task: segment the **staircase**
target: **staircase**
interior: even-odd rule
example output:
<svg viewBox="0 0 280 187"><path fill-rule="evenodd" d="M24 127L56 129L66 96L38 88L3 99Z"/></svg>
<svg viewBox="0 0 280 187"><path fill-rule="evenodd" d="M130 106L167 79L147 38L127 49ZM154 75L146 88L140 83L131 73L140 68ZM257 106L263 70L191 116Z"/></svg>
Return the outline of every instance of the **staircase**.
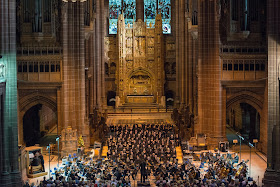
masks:
<svg viewBox="0 0 280 187"><path fill-rule="evenodd" d="M156 109L160 108L158 104L156 103L127 103L123 104L120 108L131 109Z"/></svg>
<svg viewBox="0 0 280 187"><path fill-rule="evenodd" d="M145 123L155 123L159 124L164 123L173 123L171 116L172 112L164 110L152 110L146 109L132 110L132 113L130 109L128 110L130 111L118 112L112 113L108 113L108 117L106 123L110 125L122 124L126 124Z"/></svg>
<svg viewBox="0 0 280 187"><path fill-rule="evenodd" d="M181 146L177 147L176 148L176 158L178 159L178 163L181 164L183 163L183 156Z"/></svg>

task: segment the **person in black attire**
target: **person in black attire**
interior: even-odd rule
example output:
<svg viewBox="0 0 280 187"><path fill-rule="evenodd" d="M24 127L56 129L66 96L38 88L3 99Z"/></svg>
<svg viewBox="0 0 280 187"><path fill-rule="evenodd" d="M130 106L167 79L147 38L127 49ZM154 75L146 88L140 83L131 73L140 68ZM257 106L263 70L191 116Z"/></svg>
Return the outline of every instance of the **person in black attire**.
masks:
<svg viewBox="0 0 280 187"><path fill-rule="evenodd" d="M41 152L39 152L39 154L38 158L40 159L42 167L42 172L45 172L44 160L43 156Z"/></svg>
<svg viewBox="0 0 280 187"><path fill-rule="evenodd" d="M43 178L43 181L42 181L44 185L47 185L48 182L47 181L45 175Z"/></svg>
<svg viewBox="0 0 280 187"><path fill-rule="evenodd" d="M143 161L140 165L141 179L141 183L145 183L146 173L146 163Z"/></svg>

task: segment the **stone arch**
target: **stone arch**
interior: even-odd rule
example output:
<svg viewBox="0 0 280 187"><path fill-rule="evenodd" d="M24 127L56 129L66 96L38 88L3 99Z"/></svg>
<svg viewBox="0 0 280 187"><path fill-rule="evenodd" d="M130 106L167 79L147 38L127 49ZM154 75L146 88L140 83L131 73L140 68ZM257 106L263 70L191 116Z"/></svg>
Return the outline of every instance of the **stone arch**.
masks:
<svg viewBox="0 0 280 187"><path fill-rule="evenodd" d="M33 106L37 105L38 104L46 105L47 106L55 112L57 111L57 104L56 100L55 100L50 97L40 94L31 94L29 95L24 97L19 100L19 102L20 112L24 114L25 112Z"/></svg>
<svg viewBox="0 0 280 187"><path fill-rule="evenodd" d="M141 68L137 68L137 69L133 71L133 70L128 73L125 81L127 82L126 88L128 91L128 95L136 95L134 94L143 95L155 95L155 91L156 92L153 85L157 84L156 83L155 75L147 69ZM141 82L143 83L138 83Z"/></svg>
<svg viewBox="0 0 280 187"><path fill-rule="evenodd" d="M231 108L233 106L241 103L245 103L249 104L255 108L258 112L261 116L262 115L263 101L263 99L258 95L252 92L247 91L244 91L237 93L227 99L227 103L226 106L227 110Z"/></svg>
<svg viewBox="0 0 280 187"><path fill-rule="evenodd" d="M139 72L143 72L148 74L151 78L154 78L155 77L154 73L150 71L147 69L141 68L141 67L134 70L131 70L128 74L127 78L129 79L131 76Z"/></svg>
<svg viewBox="0 0 280 187"><path fill-rule="evenodd" d="M32 93L34 94L30 94L19 99L19 123L18 127L19 131L18 130L19 136L19 144L24 144L23 135L23 117L28 110L34 106L41 104L46 106L50 108L56 115L58 118L57 109L57 104L56 100L48 96L42 94L36 93Z"/></svg>
<svg viewBox="0 0 280 187"><path fill-rule="evenodd" d="M266 120L266 116L263 110L264 105L264 101L262 97L252 92L248 91L241 91L243 92L239 92L231 96L227 99L226 107L226 111L228 111L234 107L234 106L239 105L242 103L246 103L250 105L254 108L255 108L259 115L260 119L260 129L262 129L260 133L260 137L258 145L258 148L265 151L266 147L266 141L265 139L267 138L266 133L267 135L267 130L266 126L267 124Z"/></svg>

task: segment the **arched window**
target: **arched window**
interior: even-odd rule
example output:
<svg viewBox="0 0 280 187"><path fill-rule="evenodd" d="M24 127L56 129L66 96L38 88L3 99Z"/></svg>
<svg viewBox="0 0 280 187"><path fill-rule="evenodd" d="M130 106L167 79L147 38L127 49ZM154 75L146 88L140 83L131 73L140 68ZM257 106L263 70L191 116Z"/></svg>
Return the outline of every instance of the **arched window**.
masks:
<svg viewBox="0 0 280 187"><path fill-rule="evenodd" d="M161 13L162 19L162 25L163 33L166 34L170 34L171 32L171 24L170 26L171 18L171 1L169 0L145 0L144 3L144 20L147 24L148 27L154 27L155 23L155 18L157 11Z"/></svg>
<svg viewBox="0 0 280 187"><path fill-rule="evenodd" d="M155 19L157 11L157 7L156 0L145 0L144 3L144 20L147 24L148 27L154 27L155 23Z"/></svg>
<svg viewBox="0 0 280 187"><path fill-rule="evenodd" d="M130 24L131 25L133 24L133 20L136 20L136 4L135 0L123 0L123 6L122 8L124 15L126 25Z"/></svg>
<svg viewBox="0 0 280 187"><path fill-rule="evenodd" d="M120 14L121 10L122 4L121 0L110 0L109 3L109 34L117 34L117 29L118 15Z"/></svg>
<svg viewBox="0 0 280 187"><path fill-rule="evenodd" d="M131 24L132 26L134 20L136 19L136 1L134 0L109 0L109 34L117 34L117 27L118 17L121 12L125 13L124 14L125 21L126 25Z"/></svg>

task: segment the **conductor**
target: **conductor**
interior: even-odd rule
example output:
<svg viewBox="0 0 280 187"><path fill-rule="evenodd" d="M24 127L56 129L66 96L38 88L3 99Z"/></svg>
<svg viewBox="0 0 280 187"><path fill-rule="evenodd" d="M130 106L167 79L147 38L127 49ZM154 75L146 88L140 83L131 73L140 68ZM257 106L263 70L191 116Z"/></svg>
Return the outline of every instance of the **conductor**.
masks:
<svg viewBox="0 0 280 187"><path fill-rule="evenodd" d="M141 183L145 183L146 173L146 165L145 161L142 161L140 165L141 179Z"/></svg>

